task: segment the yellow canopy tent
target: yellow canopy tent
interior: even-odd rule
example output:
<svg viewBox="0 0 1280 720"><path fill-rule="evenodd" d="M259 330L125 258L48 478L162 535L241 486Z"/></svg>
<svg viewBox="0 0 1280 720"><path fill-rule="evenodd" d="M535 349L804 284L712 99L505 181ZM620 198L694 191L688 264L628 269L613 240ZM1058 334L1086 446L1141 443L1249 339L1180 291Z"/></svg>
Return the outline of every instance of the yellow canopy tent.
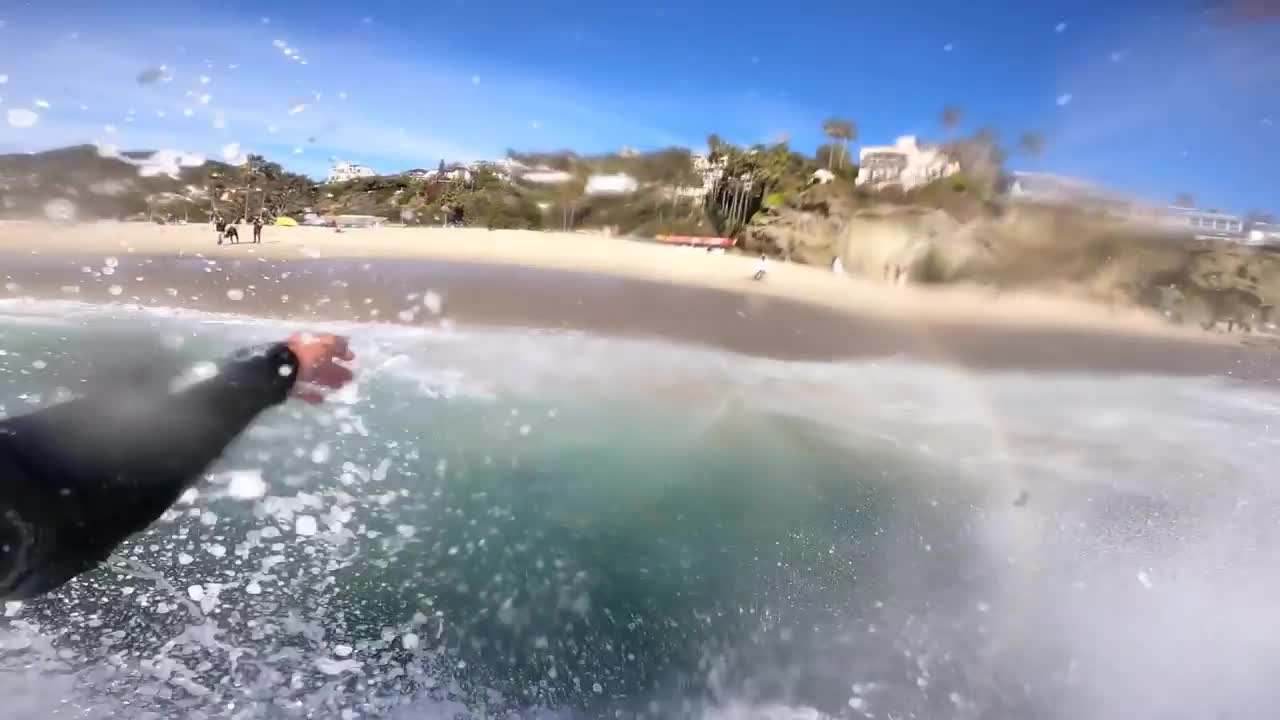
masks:
<svg viewBox="0 0 1280 720"><path fill-rule="evenodd" d="M294 227L298 226L297 221L290 217L282 216L275 219L275 226Z"/></svg>

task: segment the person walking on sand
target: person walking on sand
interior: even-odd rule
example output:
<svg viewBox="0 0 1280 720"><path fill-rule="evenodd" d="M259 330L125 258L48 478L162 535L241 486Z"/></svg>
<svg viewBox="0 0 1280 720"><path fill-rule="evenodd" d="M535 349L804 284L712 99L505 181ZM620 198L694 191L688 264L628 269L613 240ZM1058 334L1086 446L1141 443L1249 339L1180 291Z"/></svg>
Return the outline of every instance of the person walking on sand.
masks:
<svg viewBox="0 0 1280 720"><path fill-rule="evenodd" d="M218 245L222 245L225 236L227 224L225 220L222 219L220 215L215 215L213 218L213 222L217 235L217 241Z"/></svg>
<svg viewBox="0 0 1280 720"><path fill-rule="evenodd" d="M761 254L755 265L755 270L753 276L755 280L763 280L767 274L768 270L768 264L767 255Z"/></svg>
<svg viewBox="0 0 1280 720"><path fill-rule="evenodd" d="M254 218L253 225L253 244L261 244L261 239L264 221L261 215L259 215Z"/></svg>
<svg viewBox="0 0 1280 720"><path fill-rule="evenodd" d="M206 470L261 413L292 396L313 404L322 402L326 391L340 388L352 380L352 371L342 364L354 360L346 339L336 335L299 333L282 342L242 350L212 369L174 380L150 378L120 385L0 422L0 601L25 600L50 592L107 560L119 545L155 522L184 492L198 484Z"/></svg>

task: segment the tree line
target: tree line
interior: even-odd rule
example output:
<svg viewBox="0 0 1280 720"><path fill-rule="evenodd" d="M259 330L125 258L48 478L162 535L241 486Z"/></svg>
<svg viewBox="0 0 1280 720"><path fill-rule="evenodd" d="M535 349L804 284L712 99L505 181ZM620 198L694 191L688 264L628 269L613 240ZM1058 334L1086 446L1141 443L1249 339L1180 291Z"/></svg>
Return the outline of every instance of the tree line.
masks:
<svg viewBox="0 0 1280 720"><path fill-rule="evenodd" d="M403 176L363 178L336 185L318 184L256 154L237 167L224 166L206 177L211 210L229 216L298 214L306 210L358 212L417 222L455 222L505 227L557 227L563 230L619 218L624 226L680 226L727 235L738 235L760 209L780 204L808 186L816 169L829 170L838 183L852 184L859 169L849 147L860 138L855 120L833 116L823 121L820 129L827 140L810 155L792 149L788 140L739 146L711 133L707 139L708 177L697 169L689 149L673 147L645 153L582 156L570 150L547 152L508 151L509 157L524 164L568 172L572 180L544 187L503 183L488 169L473 170L466 178L420 180ZM948 105L938 116L944 135L940 146L959 162L967 184L980 194L993 193L1003 176L1007 154L994 127L984 126L965 138L955 134L966 118L963 108ZM637 179L643 190L624 199L585 196L586 177L600 173L624 173ZM1017 139L1018 151L1030 158L1041 157L1047 142L1039 132L1023 132Z"/></svg>

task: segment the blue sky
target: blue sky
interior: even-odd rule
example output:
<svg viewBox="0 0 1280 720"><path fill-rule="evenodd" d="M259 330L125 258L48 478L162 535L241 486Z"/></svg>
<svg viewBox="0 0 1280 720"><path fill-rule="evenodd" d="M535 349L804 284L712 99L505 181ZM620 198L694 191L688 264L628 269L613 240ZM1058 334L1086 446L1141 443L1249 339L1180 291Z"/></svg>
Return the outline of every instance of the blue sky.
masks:
<svg viewBox="0 0 1280 720"><path fill-rule="evenodd" d="M1158 202L1189 191L1205 206L1280 211L1280 22L1226 23L1194 2L864 2L673 2L418 0L115 3L45 0L0 5L0 120L12 109L33 109L40 121L24 129L0 121L0 152L39 150L76 142L107 142L125 149L173 148L218 157L233 150L260 152L298 171L321 176L333 157L369 164L386 172L450 160L500 157L506 149L572 148L584 152L678 144L700 148L711 131L742 144L787 137L801 150L821 143L820 121L832 113L856 120L862 143L884 144L900 133L940 138L939 111L950 103L966 108L965 130L992 124L1011 142L1024 130L1041 130L1050 142L1042 159L1012 158L1012 167L1079 175ZM140 85L139 72L164 65L170 81Z"/></svg>

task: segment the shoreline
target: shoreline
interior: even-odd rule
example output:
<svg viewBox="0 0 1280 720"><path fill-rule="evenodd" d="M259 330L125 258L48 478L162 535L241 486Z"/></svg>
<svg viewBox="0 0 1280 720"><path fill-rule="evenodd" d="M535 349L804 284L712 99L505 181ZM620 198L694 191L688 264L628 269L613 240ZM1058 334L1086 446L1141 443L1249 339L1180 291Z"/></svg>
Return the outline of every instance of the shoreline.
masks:
<svg viewBox="0 0 1280 720"><path fill-rule="evenodd" d="M1075 327L1036 327L972 319L896 318L874 313L858 314L790 299L579 271L418 259L355 258L295 259L154 256L136 253L114 256L51 254L6 255L0 297L73 300L90 304L171 307L265 317L318 327L325 322L384 322L431 327L445 324L585 331L605 335L657 339L785 360L830 361L900 357L974 369L1220 376L1258 382L1277 382L1280 364L1268 350L1170 335L1137 334Z"/></svg>
<svg viewBox="0 0 1280 720"><path fill-rule="evenodd" d="M715 254L626 238L576 233L429 227L350 229L339 234L321 227L266 227L263 244L216 245L214 231L206 225L162 226L140 223L102 222L68 226L34 222L0 222L0 256L53 256L93 260L93 255L193 258L215 260L394 260L527 268L600 275L652 282L671 287L692 287L799 302L860 317L875 317L883 321L1004 325L1034 329L1069 329L1183 339L1208 344L1238 344L1234 339L1168 323L1147 310L1132 308L1110 308L1092 301L1049 294L952 285L893 286L854 277L836 276L825 268L773 261L767 279L753 282L754 259L740 254Z"/></svg>

